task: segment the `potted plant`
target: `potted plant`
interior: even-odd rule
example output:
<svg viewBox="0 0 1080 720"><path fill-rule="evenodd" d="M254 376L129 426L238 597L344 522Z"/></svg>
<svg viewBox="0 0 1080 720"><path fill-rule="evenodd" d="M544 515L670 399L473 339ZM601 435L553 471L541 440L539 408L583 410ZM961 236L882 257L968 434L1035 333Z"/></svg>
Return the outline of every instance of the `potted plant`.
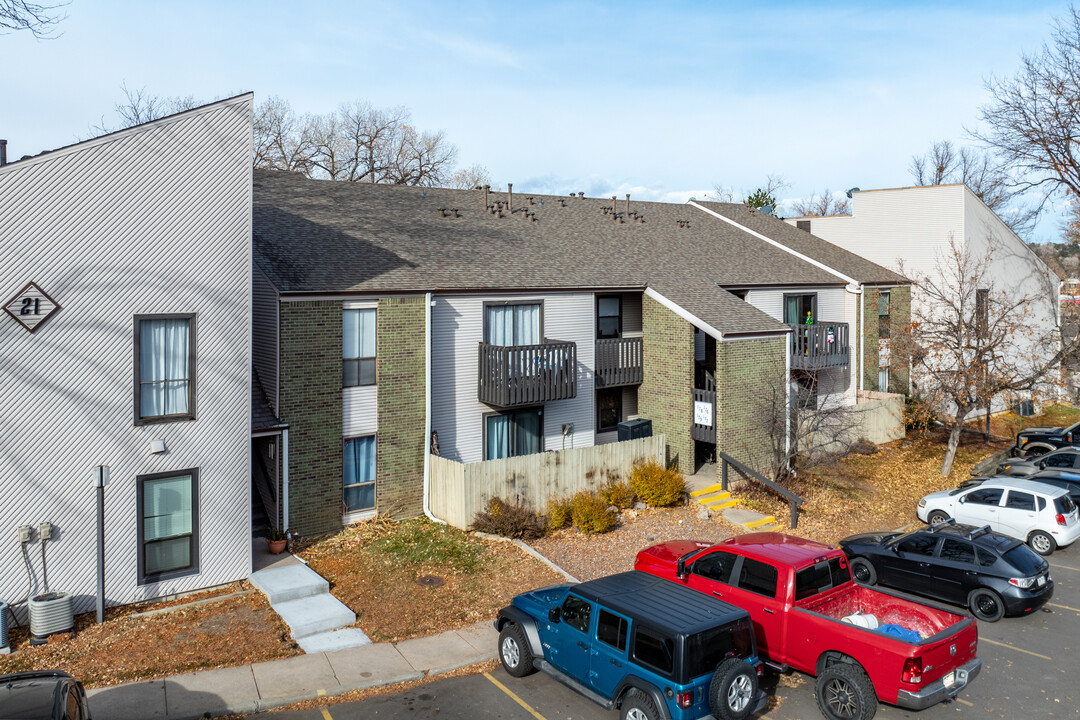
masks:
<svg viewBox="0 0 1080 720"><path fill-rule="evenodd" d="M285 550L288 539L288 531L271 528L268 532L266 536L269 552L272 554L280 554Z"/></svg>

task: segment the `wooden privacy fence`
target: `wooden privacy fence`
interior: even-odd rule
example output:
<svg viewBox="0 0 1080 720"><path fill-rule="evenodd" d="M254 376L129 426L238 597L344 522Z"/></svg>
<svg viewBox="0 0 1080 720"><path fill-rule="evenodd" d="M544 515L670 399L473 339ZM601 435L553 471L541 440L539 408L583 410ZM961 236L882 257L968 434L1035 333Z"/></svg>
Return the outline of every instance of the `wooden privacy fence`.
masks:
<svg viewBox="0 0 1080 720"><path fill-rule="evenodd" d="M651 458L662 464L665 450L665 435L601 445L525 455L517 457L464 464L438 456L430 456L429 505L433 514L453 526L464 529L471 525L477 512L484 509L487 502L496 496L508 501L519 500L537 512L545 512L549 498L570 496L584 489L597 490L610 479L628 480L634 463Z"/></svg>

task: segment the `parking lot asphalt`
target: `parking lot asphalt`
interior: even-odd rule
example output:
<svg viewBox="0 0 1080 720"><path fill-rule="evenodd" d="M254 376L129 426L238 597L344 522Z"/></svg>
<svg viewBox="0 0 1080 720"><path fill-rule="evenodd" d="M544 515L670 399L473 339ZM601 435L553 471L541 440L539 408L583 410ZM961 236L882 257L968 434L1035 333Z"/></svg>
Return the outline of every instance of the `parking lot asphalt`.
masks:
<svg viewBox="0 0 1080 720"><path fill-rule="evenodd" d="M1025 617L1006 618L996 623L979 622L979 656L984 663L982 673L953 700L916 713L881 703L876 717L886 720L901 718L937 719L942 718L1080 718L1080 684L1076 680L1080 646L1080 543L1049 556L1055 587L1054 598L1043 609ZM354 720L373 717L391 719L460 718L526 720L612 720L618 713L604 710L541 672L519 679L509 677L500 667L490 673L439 680L401 693L301 712L274 713L273 720ZM816 704L813 677L795 672L782 676L768 672L762 684L772 696L767 710L756 717L766 720L807 720L821 717Z"/></svg>

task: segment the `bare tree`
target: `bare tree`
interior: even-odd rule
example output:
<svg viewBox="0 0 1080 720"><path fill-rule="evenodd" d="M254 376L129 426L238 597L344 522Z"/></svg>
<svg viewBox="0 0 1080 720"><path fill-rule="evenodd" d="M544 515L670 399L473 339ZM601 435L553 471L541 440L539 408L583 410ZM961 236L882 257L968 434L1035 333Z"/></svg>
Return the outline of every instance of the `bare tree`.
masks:
<svg viewBox="0 0 1080 720"><path fill-rule="evenodd" d="M478 164L475 164L468 167L457 170L450 177L445 187L457 189L475 189L486 185L490 186L493 185L489 170L485 167Z"/></svg>
<svg viewBox="0 0 1080 720"><path fill-rule="evenodd" d="M26 0L0 0L0 30L9 31L28 30L38 39L51 39L57 37L56 26L67 16L58 12L60 8L64 7L69 3L43 4L33 3Z"/></svg>
<svg viewBox="0 0 1080 720"><path fill-rule="evenodd" d="M845 197L837 197L827 188L821 196L812 195L808 198L794 201L792 208L796 216L810 217L811 216L822 217L836 215L849 215L851 212L849 199Z"/></svg>
<svg viewBox="0 0 1080 720"><path fill-rule="evenodd" d="M254 167L312 174L319 144L316 138L316 120L309 116L298 116L287 101L277 97L270 97L256 108L254 116L253 136L254 146Z"/></svg>
<svg viewBox="0 0 1080 720"><path fill-rule="evenodd" d="M747 190L739 194L731 188L719 184L715 185L713 194L709 199L719 202L739 202L760 208L768 205L775 209L778 201L777 195L784 190L791 187L791 183L782 176L774 173L768 175L765 184L753 190Z"/></svg>
<svg viewBox="0 0 1080 720"><path fill-rule="evenodd" d="M913 382L922 397L931 401L938 416L951 418L947 450L940 474L949 475L965 421L974 411L989 407L996 396L1023 393L1035 396L1046 394L1057 380L1055 372L1064 354L1059 327L1039 320L1038 304L1046 302L1046 283L1054 282L1049 278L1039 278L1040 288L1026 292L1015 282L1004 288L996 285L990 266L996 249L977 254L951 237L947 252L939 259L934 274L910 273L922 298L912 306L911 328L890 339L893 351L911 355Z"/></svg>
<svg viewBox="0 0 1080 720"><path fill-rule="evenodd" d="M1040 206L1030 207L1023 199L1024 189L1017 186L1003 166L988 153L969 147L956 147L948 140L935 142L924 155L912 156L909 172L918 186L964 183L1019 236L1024 236L1031 231L1040 212Z"/></svg>
<svg viewBox="0 0 1080 720"><path fill-rule="evenodd" d="M124 96L124 100L114 105L114 111L119 121L118 125L112 126L102 118L98 124L90 127L94 137L155 120L165 116L194 108L203 103L191 95L163 97L152 94L145 87L130 89L125 82L120 86Z"/></svg>

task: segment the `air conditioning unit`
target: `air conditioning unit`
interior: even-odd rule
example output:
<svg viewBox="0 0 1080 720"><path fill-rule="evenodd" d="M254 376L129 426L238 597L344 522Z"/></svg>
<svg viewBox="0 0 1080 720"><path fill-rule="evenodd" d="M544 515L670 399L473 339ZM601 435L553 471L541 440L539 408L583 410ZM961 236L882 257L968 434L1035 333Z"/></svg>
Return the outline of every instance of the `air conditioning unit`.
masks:
<svg viewBox="0 0 1080 720"><path fill-rule="evenodd" d="M29 608L31 639L31 644L35 645L45 643L50 635L65 632L72 632L74 625L72 599L69 593L50 592L33 597L29 600Z"/></svg>
<svg viewBox="0 0 1080 720"><path fill-rule="evenodd" d="M8 638L8 605L4 602L0 600L0 655L11 653Z"/></svg>

